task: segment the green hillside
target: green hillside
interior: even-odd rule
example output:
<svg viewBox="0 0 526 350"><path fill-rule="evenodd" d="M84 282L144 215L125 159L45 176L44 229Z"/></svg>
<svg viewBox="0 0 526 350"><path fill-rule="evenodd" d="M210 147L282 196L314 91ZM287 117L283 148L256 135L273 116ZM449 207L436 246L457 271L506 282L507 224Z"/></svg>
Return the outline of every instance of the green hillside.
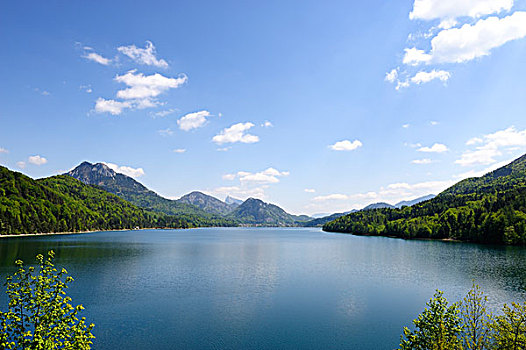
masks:
<svg viewBox="0 0 526 350"><path fill-rule="evenodd" d="M0 166L0 234L24 234L52 232L75 232L89 230L100 230L154 227L170 227L177 228L190 226L186 221L160 214L152 213L139 208L114 195L94 187L84 184L79 181L68 176L56 176L39 180L34 180L22 174Z"/></svg>
<svg viewBox="0 0 526 350"><path fill-rule="evenodd" d="M207 212L193 205L165 198L159 195L132 178L121 173L117 173L111 169L106 164L100 163L92 164L88 162L84 162L66 174L86 184L97 186L106 191L112 193L133 204L141 208L152 211L163 213L167 215L174 216L196 227L205 226L236 226L237 224L233 219L226 219L221 216Z"/></svg>
<svg viewBox="0 0 526 350"><path fill-rule="evenodd" d="M476 242L521 245L526 245L526 154L508 165L480 177L463 180L432 199L412 206L399 209L377 209L352 213L325 224L322 228L326 231L350 233L360 235L385 235L406 238L422 238L453 239Z"/></svg>
<svg viewBox="0 0 526 350"><path fill-rule="evenodd" d="M239 221L246 225L269 226L298 226L312 218L303 215L301 216L292 215L286 212L281 208L275 205L261 201L260 199L249 198L229 214L230 217Z"/></svg>

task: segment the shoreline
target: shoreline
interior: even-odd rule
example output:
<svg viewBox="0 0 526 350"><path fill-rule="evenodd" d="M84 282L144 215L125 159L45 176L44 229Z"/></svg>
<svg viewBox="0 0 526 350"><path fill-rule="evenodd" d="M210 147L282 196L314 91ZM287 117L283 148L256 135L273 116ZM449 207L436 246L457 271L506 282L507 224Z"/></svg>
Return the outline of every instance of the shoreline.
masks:
<svg viewBox="0 0 526 350"><path fill-rule="evenodd" d="M98 232L111 232L132 231L156 229L162 230L167 229L171 229L176 230L184 228L167 228L157 227L155 228L142 228L136 229L132 228L126 229L99 230L77 231L59 232L35 233L15 234L0 234L0 239L5 238L33 237L38 236L66 235L86 234Z"/></svg>
<svg viewBox="0 0 526 350"><path fill-rule="evenodd" d="M87 231L65 232L58 232L36 233L14 234L0 234L0 239L5 238L13 238L26 237L43 236L62 235L66 235L85 234L97 232L123 231L134 230L132 229L118 229L114 230L93 230Z"/></svg>

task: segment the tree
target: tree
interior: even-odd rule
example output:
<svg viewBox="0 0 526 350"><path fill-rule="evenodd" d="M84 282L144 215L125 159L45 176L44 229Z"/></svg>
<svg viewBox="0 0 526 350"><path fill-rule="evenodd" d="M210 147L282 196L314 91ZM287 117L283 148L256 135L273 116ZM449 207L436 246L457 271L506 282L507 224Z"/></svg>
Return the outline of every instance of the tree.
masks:
<svg viewBox="0 0 526 350"><path fill-rule="evenodd" d="M460 339L462 329L461 320L459 314L458 305L455 303L449 306L447 301L443 296L443 292L437 290L433 298L425 305L429 306L413 321L416 330L412 331L405 327L401 339L400 350L453 350L462 349Z"/></svg>
<svg viewBox="0 0 526 350"><path fill-rule="evenodd" d="M491 325L495 333L494 346L495 349L504 350L522 350L526 349L526 302L523 304L512 303L512 308L504 304L503 311L503 315L496 317L495 322Z"/></svg>
<svg viewBox="0 0 526 350"><path fill-rule="evenodd" d="M460 310L463 323L463 335L462 333L463 348L467 350L484 350L489 349L492 334L490 325L492 321L492 317L486 311L487 298L478 285L473 284L472 288L460 304Z"/></svg>
<svg viewBox="0 0 526 350"><path fill-rule="evenodd" d="M54 252L50 251L46 260L43 255L37 255L38 266L25 268L21 259L15 262L19 269L11 276L7 277L8 310L4 312L0 311L0 350L8 349L41 350L66 349L74 349L85 350L89 349L93 339L95 338L91 332L94 326L93 324L87 325L84 317L78 319L78 314L84 309L81 305L73 306L69 303L73 300L66 295L66 290L73 279L65 269L57 270L53 264Z"/></svg>

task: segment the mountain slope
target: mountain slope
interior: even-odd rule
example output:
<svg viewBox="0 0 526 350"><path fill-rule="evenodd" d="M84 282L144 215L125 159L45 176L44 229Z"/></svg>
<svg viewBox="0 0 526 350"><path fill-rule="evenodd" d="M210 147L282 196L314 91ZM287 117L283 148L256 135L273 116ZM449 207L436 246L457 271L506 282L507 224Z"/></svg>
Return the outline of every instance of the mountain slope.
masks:
<svg viewBox="0 0 526 350"><path fill-rule="evenodd" d="M295 226L311 218L304 216L298 216L292 215L286 212L281 208L275 205L264 202L258 199L249 198L227 216L246 224L252 225L273 226Z"/></svg>
<svg viewBox="0 0 526 350"><path fill-rule="evenodd" d="M243 202L242 200L234 198L230 196L227 196L225 199L225 203L234 206L232 207L236 207L242 204Z"/></svg>
<svg viewBox="0 0 526 350"><path fill-rule="evenodd" d="M197 191L194 191L182 197L176 201L179 203L187 204L195 206L203 210L208 213L222 215L226 215L232 211L237 205L232 206L216 198Z"/></svg>
<svg viewBox="0 0 526 350"><path fill-rule="evenodd" d="M481 177L466 179L445 190L433 199L408 207L397 209L378 209L353 213L339 218L324 225L323 229L329 231L371 235L389 235L406 238L444 238L487 243L526 244L526 154L511 163Z"/></svg>
<svg viewBox="0 0 526 350"><path fill-rule="evenodd" d="M208 213L201 209L192 205L172 200L167 199L150 190L132 178L123 174L115 172L106 165L102 163L92 164L88 162L84 162L66 174L87 184L97 186L106 191L114 194L126 200L139 207L177 217L186 221L195 226L236 226L235 222L231 220L226 220L222 217Z"/></svg>
<svg viewBox="0 0 526 350"><path fill-rule="evenodd" d="M137 207L114 195L94 187L85 184L68 176L58 176L37 180L32 179L22 174L0 166L0 234L24 234L52 232L75 232L87 230L97 230L120 229L140 227L188 227L185 221L146 211Z"/></svg>
<svg viewBox="0 0 526 350"><path fill-rule="evenodd" d="M425 201L432 199L436 197L436 195L432 194L431 194L416 198L412 200L407 200L401 201L395 204L394 207L399 208L403 207L404 206L411 206L419 203Z"/></svg>
<svg viewBox="0 0 526 350"><path fill-rule="evenodd" d="M361 210L365 210L378 209L384 208L388 208L392 209L396 207L394 206L384 202L379 202L377 203L373 203L368 205Z"/></svg>

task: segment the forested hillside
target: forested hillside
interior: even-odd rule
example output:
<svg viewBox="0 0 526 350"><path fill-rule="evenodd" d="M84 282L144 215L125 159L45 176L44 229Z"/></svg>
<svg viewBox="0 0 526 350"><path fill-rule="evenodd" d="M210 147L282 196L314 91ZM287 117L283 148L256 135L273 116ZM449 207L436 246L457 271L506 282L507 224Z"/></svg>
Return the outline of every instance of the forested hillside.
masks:
<svg viewBox="0 0 526 350"><path fill-rule="evenodd" d="M207 212L193 205L175 200L170 200L159 195L132 178L126 175L116 172L108 167L106 164L100 163L93 164L88 162L84 162L66 174L86 184L99 187L105 191L112 193L133 204L141 208L152 211L163 213L170 216L174 216L196 227L207 226L237 226L237 222L232 219L227 219L219 215Z"/></svg>
<svg viewBox="0 0 526 350"><path fill-rule="evenodd" d="M478 178L466 179L446 190L433 199L413 206L399 209L377 209L352 213L325 224L323 229L327 231L351 233L361 235L386 235L407 238L422 238L453 239L477 242L522 245L526 244L526 154L510 164Z"/></svg>
<svg viewBox="0 0 526 350"><path fill-rule="evenodd" d="M178 228L192 226L187 222L180 219L146 211L135 206L114 195L92 186L86 185L69 176L56 176L39 180L34 180L22 174L0 166L0 234L16 234L48 232L75 232L89 230L100 230L154 227L167 227Z"/></svg>

